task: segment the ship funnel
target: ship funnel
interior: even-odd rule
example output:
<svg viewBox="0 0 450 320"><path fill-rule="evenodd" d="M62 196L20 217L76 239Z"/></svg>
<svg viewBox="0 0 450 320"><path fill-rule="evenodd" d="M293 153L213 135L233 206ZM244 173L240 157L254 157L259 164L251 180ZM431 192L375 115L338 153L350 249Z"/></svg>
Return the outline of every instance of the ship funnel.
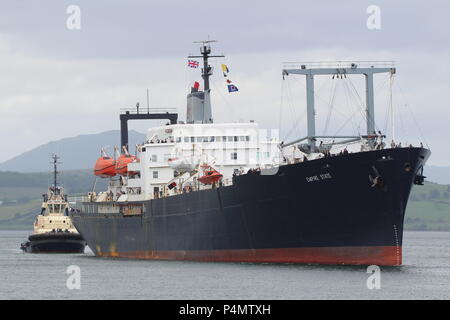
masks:
<svg viewBox="0 0 450 320"><path fill-rule="evenodd" d="M187 111L186 116L187 114L186 123L212 123L212 116L210 100L210 94L209 89L207 92L201 91L193 91L187 95Z"/></svg>

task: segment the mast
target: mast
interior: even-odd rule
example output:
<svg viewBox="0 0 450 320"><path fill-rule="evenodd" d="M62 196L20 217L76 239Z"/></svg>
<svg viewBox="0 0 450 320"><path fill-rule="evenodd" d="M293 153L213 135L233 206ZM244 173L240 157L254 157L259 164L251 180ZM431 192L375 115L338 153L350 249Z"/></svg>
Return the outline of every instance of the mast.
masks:
<svg viewBox="0 0 450 320"><path fill-rule="evenodd" d="M54 169L53 172L53 182L54 194L59 194L59 192L57 188L57 176L58 172L57 169L57 165L59 158L56 154L53 154L52 156Z"/></svg>
<svg viewBox="0 0 450 320"><path fill-rule="evenodd" d="M147 87L147 112L148 114L150 109L149 106L149 90Z"/></svg>
<svg viewBox="0 0 450 320"><path fill-rule="evenodd" d="M390 103L391 121L391 131L392 129L391 138L394 142L395 140L395 116L393 102L393 83L394 79L393 74L391 74L390 79Z"/></svg>
<svg viewBox="0 0 450 320"><path fill-rule="evenodd" d="M202 76L204 85L204 89L203 92L192 92L188 96L188 114L191 117L188 116L187 122L208 123L212 123L213 121L212 116L210 94L210 83L209 79L213 72L212 68L209 64L208 59L215 57L225 57L222 55L211 55L211 48L210 43L218 41L216 40L203 40L201 41L196 41L193 43L201 43L200 51L201 55L189 55L188 58L202 58L203 60ZM199 101L193 99L197 98Z"/></svg>

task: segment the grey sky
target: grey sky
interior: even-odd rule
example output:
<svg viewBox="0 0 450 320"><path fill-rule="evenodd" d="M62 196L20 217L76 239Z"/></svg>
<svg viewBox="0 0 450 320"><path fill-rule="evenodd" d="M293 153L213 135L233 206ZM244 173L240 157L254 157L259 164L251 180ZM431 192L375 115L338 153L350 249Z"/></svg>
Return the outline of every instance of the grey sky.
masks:
<svg viewBox="0 0 450 320"><path fill-rule="evenodd" d="M177 107L184 115L185 97L190 81L195 80L196 74L186 68L186 54L199 52L193 41L210 37L221 41L214 48L228 57L215 61L216 68L225 61L230 67L230 75L241 90L232 96L226 90L218 69L213 80L213 109L215 121L226 121L254 119L267 128L281 127L288 132L303 110L301 80L289 79L290 90L294 91L295 110L288 109L285 96L280 120L280 100L288 85L281 85L281 62L307 60L396 60L398 68L396 82L402 90L396 97L398 104L398 133L403 141L416 142L423 140L415 124L416 120L433 152L430 163L438 165L450 165L449 143L446 134L449 124L450 82L447 77L450 66L449 18L450 3L443 1L412 2L407 1L120 1L11 1L2 3L0 13L0 135L2 139L1 161L48 141L74 135L118 129L118 108L134 105L137 100L145 105L145 89L150 88L152 106ZM81 7L81 30L69 31L66 27L66 9L71 3ZM371 3L381 7L381 30L368 30L366 9ZM384 106L380 106L377 121L382 129L385 123ZM330 84L323 81L323 100L328 100ZM147 125L137 123L131 126L143 133ZM327 113L318 109L318 117L326 119ZM382 86L384 81L381 77L376 84ZM377 96L376 104L385 98ZM300 135L303 121L297 129Z"/></svg>

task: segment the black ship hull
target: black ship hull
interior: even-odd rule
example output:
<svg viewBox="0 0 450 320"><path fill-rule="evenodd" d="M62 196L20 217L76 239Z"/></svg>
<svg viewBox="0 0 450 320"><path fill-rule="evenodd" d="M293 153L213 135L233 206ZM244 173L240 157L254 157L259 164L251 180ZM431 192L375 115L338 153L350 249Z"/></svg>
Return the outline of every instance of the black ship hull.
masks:
<svg viewBox="0 0 450 320"><path fill-rule="evenodd" d="M403 224L405 211L411 188L419 172L430 154L429 150L421 148L397 148L347 154L282 166L273 175L269 172L251 173L234 177L233 185L140 202L114 203L83 202L83 210L72 214L73 223L94 253L99 256L150 259L167 259L211 261L270 262L341 264L401 265L402 261ZM129 208L142 209L142 213L129 215ZM109 206L121 209L116 212L104 210Z"/></svg>
<svg viewBox="0 0 450 320"><path fill-rule="evenodd" d="M83 253L86 245L85 241L80 234L75 233L61 232L48 232L50 233L34 234L29 236L29 240L26 242L21 244L21 248L24 252L31 253Z"/></svg>

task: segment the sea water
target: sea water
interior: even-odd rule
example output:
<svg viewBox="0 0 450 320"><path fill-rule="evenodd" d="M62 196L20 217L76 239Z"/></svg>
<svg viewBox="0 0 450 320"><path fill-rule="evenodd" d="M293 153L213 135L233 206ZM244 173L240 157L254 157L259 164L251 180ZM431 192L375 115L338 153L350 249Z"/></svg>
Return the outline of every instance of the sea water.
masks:
<svg viewBox="0 0 450 320"><path fill-rule="evenodd" d="M262 299L450 299L450 232L404 232L403 265L399 267L380 267L379 287L368 284L368 280L373 274L367 272L367 266L340 266L281 264L230 263L136 260L104 258L96 257L87 247L85 254L36 254L24 253L19 249L21 242L26 241L29 231L0 231L0 299Z"/></svg>

